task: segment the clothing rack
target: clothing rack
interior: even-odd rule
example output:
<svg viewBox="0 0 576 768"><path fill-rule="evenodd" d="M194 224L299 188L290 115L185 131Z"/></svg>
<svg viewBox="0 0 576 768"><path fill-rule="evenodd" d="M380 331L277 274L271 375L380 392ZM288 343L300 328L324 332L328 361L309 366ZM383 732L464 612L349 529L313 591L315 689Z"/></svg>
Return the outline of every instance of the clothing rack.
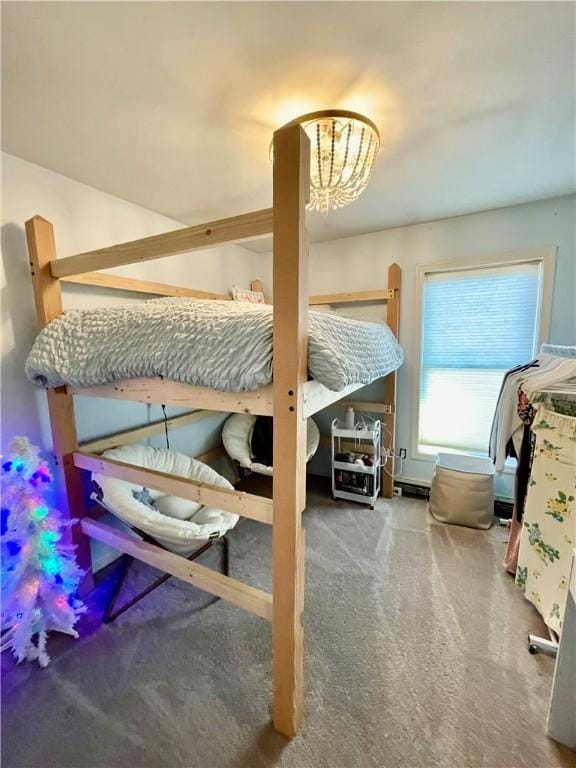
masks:
<svg viewBox="0 0 576 768"><path fill-rule="evenodd" d="M505 374L495 414L490 441L490 454L500 472L504 467L504 456L514 455L517 459L514 508L503 566L513 574L527 597L537 608L546 622L550 639L529 634L528 647L531 653L541 651L555 654L561 623L561 594L556 595L564 578L563 570L558 574L558 565L564 562L565 536L559 538L554 524L566 525L566 505L573 503L573 480L566 477L566 465L570 466L571 453L566 441L566 428L571 435L571 417L557 404L567 398L571 401L576 397L576 346L543 344L536 359L513 368ZM555 415L539 419L535 416L542 405ZM559 580L550 580L552 575Z"/></svg>

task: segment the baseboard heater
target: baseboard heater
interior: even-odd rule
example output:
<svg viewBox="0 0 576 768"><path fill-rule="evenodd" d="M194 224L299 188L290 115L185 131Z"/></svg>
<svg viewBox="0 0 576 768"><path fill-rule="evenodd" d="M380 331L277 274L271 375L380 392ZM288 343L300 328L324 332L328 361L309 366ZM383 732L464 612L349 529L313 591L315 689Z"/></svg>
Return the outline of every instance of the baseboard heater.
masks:
<svg viewBox="0 0 576 768"><path fill-rule="evenodd" d="M429 500L430 494L430 487L425 485L398 480L394 482L395 492L398 488L401 492L397 494L405 497ZM495 517L502 519L512 519L513 503L508 499L497 497L494 503L494 511Z"/></svg>

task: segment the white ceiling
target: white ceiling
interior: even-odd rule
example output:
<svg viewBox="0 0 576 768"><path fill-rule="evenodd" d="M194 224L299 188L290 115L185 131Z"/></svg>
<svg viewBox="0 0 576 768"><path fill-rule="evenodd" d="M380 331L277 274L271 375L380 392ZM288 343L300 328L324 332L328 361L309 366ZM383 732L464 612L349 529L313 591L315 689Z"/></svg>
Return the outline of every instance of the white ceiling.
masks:
<svg viewBox="0 0 576 768"><path fill-rule="evenodd" d="M568 193L574 190L574 19L575 5L561 2L350 3L40 2L3 2L3 150L189 224L271 205L271 169L267 150L273 128L306 111L338 106L359 109L377 122L384 142L369 187L358 202L325 218L311 214L310 227L316 239L332 238Z"/></svg>

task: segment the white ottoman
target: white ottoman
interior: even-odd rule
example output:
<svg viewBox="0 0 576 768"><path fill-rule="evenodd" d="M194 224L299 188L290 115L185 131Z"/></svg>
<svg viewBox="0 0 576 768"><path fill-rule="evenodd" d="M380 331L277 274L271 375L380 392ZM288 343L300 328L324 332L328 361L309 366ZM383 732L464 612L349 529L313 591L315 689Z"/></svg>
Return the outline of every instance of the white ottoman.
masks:
<svg viewBox="0 0 576 768"><path fill-rule="evenodd" d="M494 510L494 496L493 485L495 470L490 458L479 458L463 455L439 453L431 486L429 509L434 518L445 523L484 529L490 528L493 522Z"/></svg>

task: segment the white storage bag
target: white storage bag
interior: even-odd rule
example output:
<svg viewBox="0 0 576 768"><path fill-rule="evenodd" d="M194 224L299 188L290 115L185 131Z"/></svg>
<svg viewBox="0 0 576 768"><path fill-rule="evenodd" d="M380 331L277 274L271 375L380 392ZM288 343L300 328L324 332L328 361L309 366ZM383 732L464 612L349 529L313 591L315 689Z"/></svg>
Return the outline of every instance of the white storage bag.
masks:
<svg viewBox="0 0 576 768"><path fill-rule="evenodd" d="M455 454L439 453L432 481L429 508L433 517L441 522L483 529L489 529L493 522L494 497L493 484L495 471L491 459Z"/></svg>

